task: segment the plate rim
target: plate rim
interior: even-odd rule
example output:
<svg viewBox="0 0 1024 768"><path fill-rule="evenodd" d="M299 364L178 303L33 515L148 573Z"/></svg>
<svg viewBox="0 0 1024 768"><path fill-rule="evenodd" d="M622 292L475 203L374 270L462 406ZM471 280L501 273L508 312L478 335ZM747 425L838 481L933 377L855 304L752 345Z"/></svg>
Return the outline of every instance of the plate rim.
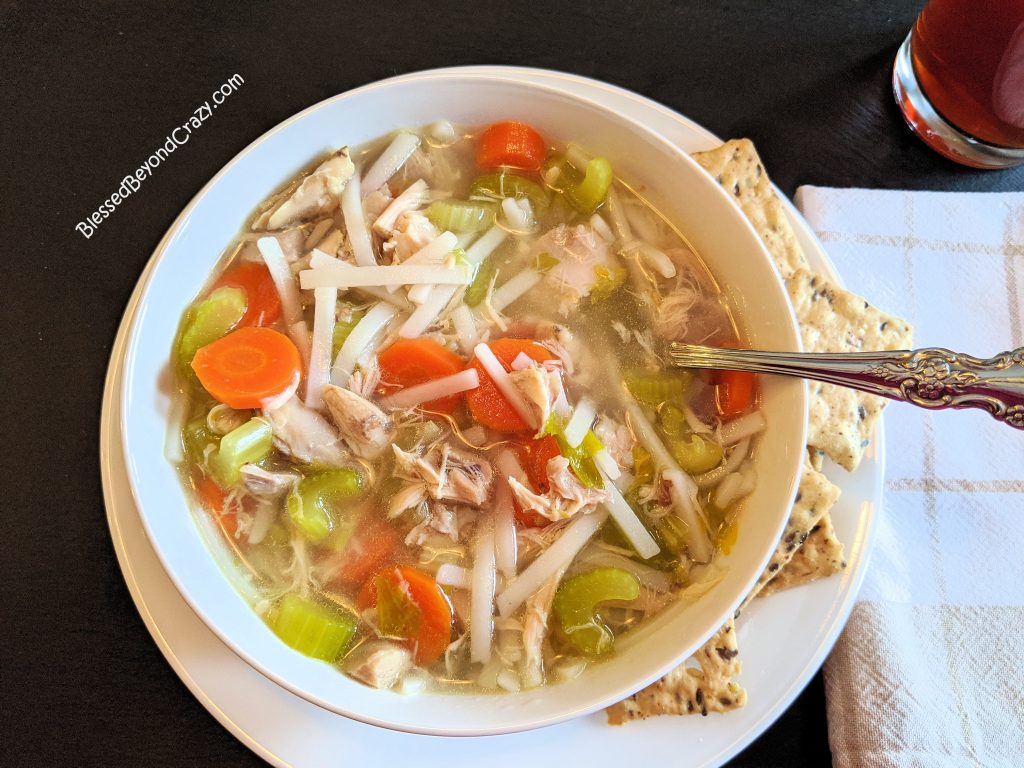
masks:
<svg viewBox="0 0 1024 768"><path fill-rule="evenodd" d="M133 290L117 333L105 379L100 435L101 476L108 521L120 567L141 617L168 662L197 699L231 733L262 758L277 765L288 765L232 720L206 693L167 643L145 601L126 552L113 508L116 503L110 461L123 460L119 450L111 450L112 412L117 409L122 367L118 350L123 348L151 268L149 261ZM878 454L877 465L873 472L873 508L861 512L868 518L859 560L828 619L830 629L822 634L818 647L784 692L763 715L710 759L719 763L736 755L767 729L788 707L817 671L835 643L853 608L865 574L873 547L877 518L881 509L885 457L883 424L880 419L876 429L874 444ZM368 84L359 88L441 72L455 74L487 74L504 77L515 76L565 80L571 86L594 87L628 98L643 107L655 109L711 143L721 143L721 139L686 116L644 96L617 86L570 73L523 67L488 66L439 68L409 73ZM780 193L790 221L813 248L813 256L836 281L839 276L820 242L791 201ZM317 106L313 104L280 124L289 123ZM169 229L154 251L162 250L171 234ZM216 176L195 195L187 210ZM260 137L246 147L260 141Z"/></svg>

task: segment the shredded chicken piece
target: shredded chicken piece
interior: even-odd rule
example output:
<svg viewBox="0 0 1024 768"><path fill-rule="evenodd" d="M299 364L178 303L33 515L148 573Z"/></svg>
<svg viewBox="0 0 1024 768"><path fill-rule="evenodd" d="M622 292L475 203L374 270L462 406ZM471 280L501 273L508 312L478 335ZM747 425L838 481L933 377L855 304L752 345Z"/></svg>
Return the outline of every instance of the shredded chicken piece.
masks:
<svg viewBox="0 0 1024 768"><path fill-rule="evenodd" d="M395 642L386 640L377 640L364 643L356 648L345 661L345 671L354 678L374 688L389 689L395 686L407 672L413 668L413 656L409 649Z"/></svg>
<svg viewBox="0 0 1024 768"><path fill-rule="evenodd" d="M593 430L595 434L619 466L627 469L633 467L633 456L632 452L636 442L628 427L603 414L599 415Z"/></svg>
<svg viewBox="0 0 1024 768"><path fill-rule="evenodd" d="M306 407L297 397L294 396L275 408L263 410L264 417L271 424L275 445L278 449L301 462L310 463L317 461L331 466L342 467L348 463L349 455L341 437L332 425L316 411Z"/></svg>
<svg viewBox="0 0 1024 768"><path fill-rule="evenodd" d="M599 278L596 268L601 267L608 270L614 270L620 266L610 250L607 242L589 226L581 224L574 227L560 224L545 234L534 243L530 253L539 254L546 251L560 262L546 273L546 282L557 290L560 298L560 311L564 313L575 307L580 300L588 295Z"/></svg>
<svg viewBox="0 0 1024 768"><path fill-rule="evenodd" d="M429 496L436 501L448 500L480 507L487 499L494 472L487 461L473 454L452 448L446 441L435 443L423 456L402 450L396 445L392 445L396 459L396 474L404 479L423 482Z"/></svg>
<svg viewBox="0 0 1024 768"><path fill-rule="evenodd" d="M526 603L522 635L524 650L521 676L523 688L533 688L542 685L544 681L543 645L548 629L547 622L557 588L565 571L564 567L551 577Z"/></svg>
<svg viewBox="0 0 1024 768"><path fill-rule="evenodd" d="M427 490L425 484L421 482L413 482L401 489L393 495L389 503L388 517L393 519L399 516L408 509L413 509L418 507L426 502L428 498Z"/></svg>
<svg viewBox="0 0 1024 768"><path fill-rule="evenodd" d="M240 472L246 490L254 496L273 499L288 493L300 478L298 474L290 472L273 472L265 470L254 464L249 463L242 466Z"/></svg>
<svg viewBox="0 0 1024 768"><path fill-rule="evenodd" d="M384 254L391 254L394 264L403 262L416 252L438 237L441 233L437 228L421 211L407 211L398 217L395 228L384 243L382 249Z"/></svg>
<svg viewBox="0 0 1024 768"><path fill-rule="evenodd" d="M565 520L581 512L586 513L592 511L598 503L605 501L608 497L608 492L602 489L590 488L583 486L569 468L568 460L558 455L549 461L547 471L551 487L546 494L537 494L513 477L508 478L509 484L522 509L531 510L552 521Z"/></svg>
<svg viewBox="0 0 1024 768"><path fill-rule="evenodd" d="M384 185L366 195L363 200L363 206L366 218L368 221L376 219L388 206L393 198L387 184Z"/></svg>
<svg viewBox="0 0 1024 768"><path fill-rule="evenodd" d="M535 363L528 367L510 374L510 379L523 396L535 418L535 423L539 426L539 430L543 430L551 413L551 407L561 391L558 371L549 370Z"/></svg>
<svg viewBox="0 0 1024 768"><path fill-rule="evenodd" d="M360 363L347 382L347 388L361 397L368 399L373 396L380 381L380 372L375 355L364 364Z"/></svg>
<svg viewBox="0 0 1024 768"><path fill-rule="evenodd" d="M393 420L372 402L349 390L329 384L323 387L323 399L332 420L353 452L361 458L372 459L381 454L393 440L396 432Z"/></svg>
<svg viewBox="0 0 1024 768"><path fill-rule="evenodd" d="M266 226L261 228L274 230L330 212L338 207L341 195L347 183L354 173L354 165L350 159L348 147L343 147L306 177L288 199L274 210L266 220Z"/></svg>

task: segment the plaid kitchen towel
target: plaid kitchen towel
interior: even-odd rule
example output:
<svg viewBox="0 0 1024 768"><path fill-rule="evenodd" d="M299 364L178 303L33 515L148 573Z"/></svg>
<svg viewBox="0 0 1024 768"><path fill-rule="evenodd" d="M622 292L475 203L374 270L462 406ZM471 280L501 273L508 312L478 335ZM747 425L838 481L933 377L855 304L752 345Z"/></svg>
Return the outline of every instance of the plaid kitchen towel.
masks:
<svg viewBox="0 0 1024 768"><path fill-rule="evenodd" d="M830 745L836 768L867 766L1024 766L1024 434L999 423L982 411L929 411L893 403L885 412L887 450L884 507L879 514L871 562L854 611L825 668ZM797 203L826 248L848 288L915 325L915 347L940 346L981 357L1024 346L1024 194L916 192L804 187L797 191Z"/></svg>

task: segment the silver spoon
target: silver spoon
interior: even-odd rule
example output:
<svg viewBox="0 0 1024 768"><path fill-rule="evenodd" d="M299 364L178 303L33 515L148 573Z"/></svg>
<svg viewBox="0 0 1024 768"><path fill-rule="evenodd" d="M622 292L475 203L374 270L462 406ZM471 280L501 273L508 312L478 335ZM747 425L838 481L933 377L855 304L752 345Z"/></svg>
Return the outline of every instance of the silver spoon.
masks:
<svg viewBox="0 0 1024 768"><path fill-rule="evenodd" d="M794 353L715 348L674 342L669 345L669 361L676 367L733 370L801 377L846 387L936 410L948 408L980 408L1012 427L1024 430L1024 347L983 359L940 348L885 352L837 353Z"/></svg>

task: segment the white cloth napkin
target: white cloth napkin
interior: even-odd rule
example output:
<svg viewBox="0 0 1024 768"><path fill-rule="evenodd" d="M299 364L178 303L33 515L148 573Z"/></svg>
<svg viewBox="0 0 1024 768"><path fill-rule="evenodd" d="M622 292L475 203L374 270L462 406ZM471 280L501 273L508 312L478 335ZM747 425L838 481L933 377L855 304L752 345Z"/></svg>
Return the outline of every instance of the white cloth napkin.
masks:
<svg viewBox="0 0 1024 768"><path fill-rule="evenodd" d="M887 441L885 495L867 575L851 619L825 667L830 746L836 768L864 766L1024 766L1024 433L1008 428L981 411L928 412L908 405L890 404L884 416ZM798 190L796 202L820 238L848 288L915 325L915 347L940 346L983 357L1024 345L1024 194L915 192L805 187Z"/></svg>

